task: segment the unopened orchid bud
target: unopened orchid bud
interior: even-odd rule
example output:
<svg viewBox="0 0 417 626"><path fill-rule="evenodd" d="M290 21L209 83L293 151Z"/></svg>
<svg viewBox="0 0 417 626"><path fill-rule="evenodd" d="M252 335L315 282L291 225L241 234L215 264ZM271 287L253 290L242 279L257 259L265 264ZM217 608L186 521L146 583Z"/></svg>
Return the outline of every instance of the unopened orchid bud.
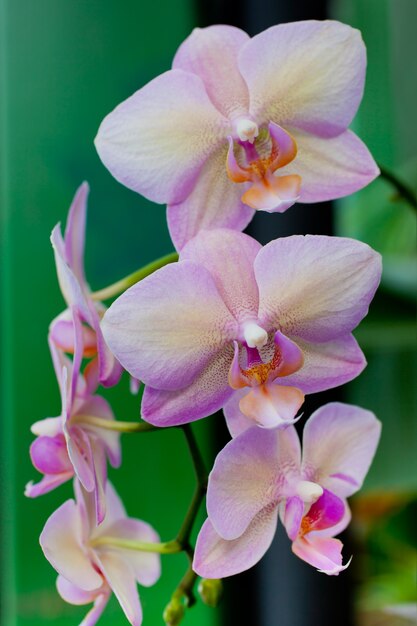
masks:
<svg viewBox="0 0 417 626"><path fill-rule="evenodd" d="M201 598L204 603L209 606L213 608L217 606L221 598L223 590L223 587L221 579L208 579L202 578L198 586L198 591Z"/></svg>
<svg viewBox="0 0 417 626"><path fill-rule="evenodd" d="M181 600L173 597L166 607L163 613L163 618L166 626L178 626L181 622L184 616L185 612L185 607Z"/></svg>

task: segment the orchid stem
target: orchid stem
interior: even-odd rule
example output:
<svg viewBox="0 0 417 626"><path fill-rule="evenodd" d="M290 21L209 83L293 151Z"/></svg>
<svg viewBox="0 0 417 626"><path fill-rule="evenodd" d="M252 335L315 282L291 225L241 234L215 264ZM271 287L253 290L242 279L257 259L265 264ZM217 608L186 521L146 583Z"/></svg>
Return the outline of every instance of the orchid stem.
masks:
<svg viewBox="0 0 417 626"><path fill-rule="evenodd" d="M185 597L186 606L191 607L195 604L196 600L193 591L194 586L198 576L193 570L191 564L185 574L181 580L177 588L172 595L173 600L175 598L179 600Z"/></svg>
<svg viewBox="0 0 417 626"><path fill-rule="evenodd" d="M124 433L128 433L145 432L159 430L159 428L146 422L135 422L111 420L94 416L76 415L71 418L71 422L76 422L108 430Z"/></svg>
<svg viewBox="0 0 417 626"><path fill-rule="evenodd" d="M135 272L108 286L102 289L92 293L93 300L101 301L109 299L120 294L133 285L150 275L157 270L168 264L178 261L178 253L173 252L154 261L144 266Z"/></svg>
<svg viewBox="0 0 417 626"><path fill-rule="evenodd" d="M417 211L417 196L411 188L403 182L397 178L397 176L383 166L379 165L381 177L387 181L395 188L399 195L401 197L415 210Z"/></svg>
<svg viewBox="0 0 417 626"><path fill-rule="evenodd" d="M125 539L117 537L105 536L101 536L90 542L92 546L109 545L113 547L139 551L163 554L171 554L178 553L183 551L183 547L177 540L159 543L151 543Z"/></svg>

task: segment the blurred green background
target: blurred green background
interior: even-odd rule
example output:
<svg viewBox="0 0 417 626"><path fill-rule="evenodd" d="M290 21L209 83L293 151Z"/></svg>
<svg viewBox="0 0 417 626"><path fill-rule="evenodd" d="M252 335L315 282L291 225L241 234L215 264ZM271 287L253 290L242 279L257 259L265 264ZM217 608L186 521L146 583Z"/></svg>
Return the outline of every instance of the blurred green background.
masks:
<svg viewBox="0 0 417 626"><path fill-rule="evenodd" d="M160 72L168 69L177 46L198 22L193 0L160 0L154 3L59 0L1 0L1 129L2 345L1 492L3 509L2 544L2 612L5 626L75 625L87 610L64 604L54 590L55 573L41 553L37 540L46 519L72 492L69 484L35 501L23 498L24 483L38 477L29 460L30 425L35 421L60 412L59 396L45 339L49 322L65 307L57 285L49 234L56 222L64 220L74 192L84 179L91 185L87 238L87 275L93 289L100 288L172 249L165 221L165 211L119 185L99 162L92 142L100 121L114 106ZM384 424L381 445L362 496L356 500L357 521L353 529L358 546L355 568L358 591L358 625L380 624L384 605L412 601L415 593L417 457L415 318L416 257L415 215L386 182L380 180L336 206L337 234L355 237L371 244L384 255L384 280L378 296L358 335L370 364L361 377L345 388L345 399L375 411ZM369 60L366 93L355 127L378 161L394 171L417 190L416 138L416 47L417 3L413 0L340 0L331 5L332 16L362 29ZM157 528L164 540L174 537L195 487L191 463L180 432L134 434L123 438L123 466L113 478L130 515L147 520ZM163 557L163 577L153 589L141 589L146 626L162 624L161 612L187 565L184 555ZM138 400L129 396L126 379L120 387L107 393L120 420L138 417ZM202 626L220 624L220 613L198 604L183 622ZM194 426L209 463L214 453L212 420L205 420ZM114 599L99 623L118 626L127 623Z"/></svg>

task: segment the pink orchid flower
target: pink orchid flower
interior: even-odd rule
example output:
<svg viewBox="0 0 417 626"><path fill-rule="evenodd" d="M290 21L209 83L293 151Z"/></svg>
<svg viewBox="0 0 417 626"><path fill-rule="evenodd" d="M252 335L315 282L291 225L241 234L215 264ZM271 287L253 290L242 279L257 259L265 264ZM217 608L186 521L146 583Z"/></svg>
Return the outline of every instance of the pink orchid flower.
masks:
<svg viewBox="0 0 417 626"><path fill-rule="evenodd" d="M45 556L59 574L57 581L58 592L65 601L75 605L82 605L94 602L94 605L82 622L82 626L94 626L101 615L109 599L111 592L115 594L129 622L134 626L139 626L142 622L142 611L137 591L136 582L144 586L152 586L160 576L160 555L121 548L104 541L107 537L155 543L159 541L159 537L152 527L143 521L127 517L122 502L109 482L106 488L107 510L106 518L100 526L96 527L91 498L75 481L76 500L68 500L55 511L48 519L40 537L40 543Z"/></svg>
<svg viewBox="0 0 417 626"><path fill-rule="evenodd" d="M173 68L153 80L122 103L104 119L98 131L96 145L100 158L116 179L128 187L156 202L168 204L168 224L175 246L179 249L201 229L225 227L241 230L249 223L256 209L283 212L295 202L312 203L342 197L364 187L378 175L379 170L366 147L355 134L348 129L362 99L366 65L366 51L359 31L335 21L304 21L274 26L252 38L236 27L220 25L195 30L181 45L173 61Z"/></svg>
<svg viewBox="0 0 417 626"><path fill-rule="evenodd" d="M307 393L318 392L344 383L356 377L365 366L365 359L351 332L365 315L380 279L381 269L380 256L365 244L351 239L321 236L294 236L276 240L263 247L247 235L227 229L202 231L182 249L178 263L164 267L129 289L112 304L102 320L102 330L108 344L125 369L146 384L142 402L142 415L145 420L159 426L177 425L205 417L222 408L235 394L239 394L239 408L251 422L269 428L287 424L293 420Z"/></svg>
<svg viewBox="0 0 417 626"><path fill-rule="evenodd" d="M371 412L357 407L340 403L331 403L315 411L304 427L302 455L298 436L293 425L285 429L269 430L251 428L229 442L219 454L209 478L207 501L208 520L204 523L197 540L193 569L201 576L209 578L220 578L241 572L251 567L260 560L273 541L279 515L292 542L292 550L297 556L326 574L335 575L348 566L342 564L342 542L334 537L348 525L351 516L345 499L360 489L376 450L380 434L380 423Z"/></svg>
<svg viewBox="0 0 417 626"><path fill-rule="evenodd" d="M104 341L100 327L100 318L104 315L105 308L103 304L93 300L90 288L85 278L84 265L84 253L87 201L89 190L88 183L83 183L77 191L69 211L64 239L62 236L59 223L53 230L51 237L60 287L68 308L51 323L50 330L50 340L62 351L71 354L75 354L75 327L76 319L81 328L80 340L77 346L81 354L73 356L77 361L83 357L94 358L89 367L95 370L100 383L105 386L111 386L117 384L123 370Z"/></svg>
<svg viewBox="0 0 417 626"><path fill-rule="evenodd" d="M51 350L61 394L62 410L60 417L45 419L34 424L31 429L37 437L30 447L30 454L34 467L45 476L38 484L28 483L24 493L29 497L36 497L50 491L76 475L87 492L94 494L96 505L96 516L97 524L101 523L105 516L105 489L107 478L107 457L113 467L119 467L121 462L120 433L95 426L87 421L90 416L108 420L115 420L110 406L104 398L94 394L96 379L82 376L69 359L51 343Z"/></svg>

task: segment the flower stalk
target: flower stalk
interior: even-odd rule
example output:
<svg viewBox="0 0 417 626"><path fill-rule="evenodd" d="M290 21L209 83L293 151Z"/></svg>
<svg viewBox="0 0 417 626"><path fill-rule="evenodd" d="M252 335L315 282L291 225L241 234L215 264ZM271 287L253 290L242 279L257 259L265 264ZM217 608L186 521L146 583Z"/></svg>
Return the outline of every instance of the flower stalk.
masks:
<svg viewBox="0 0 417 626"><path fill-rule="evenodd" d="M103 301L109 299L120 294L133 285L150 275L157 270L168 264L178 261L178 253L173 252L158 259L144 266L131 274L108 286L91 294L94 301Z"/></svg>

